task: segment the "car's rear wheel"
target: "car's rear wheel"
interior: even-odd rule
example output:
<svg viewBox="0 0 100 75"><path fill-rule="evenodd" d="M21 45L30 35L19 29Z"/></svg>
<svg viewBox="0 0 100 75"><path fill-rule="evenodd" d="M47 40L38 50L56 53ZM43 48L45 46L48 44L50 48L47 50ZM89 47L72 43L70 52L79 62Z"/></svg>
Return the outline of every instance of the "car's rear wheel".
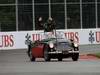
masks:
<svg viewBox="0 0 100 75"><path fill-rule="evenodd" d="M44 57L45 61L50 61L49 49L49 46L47 45L45 45L44 50Z"/></svg>
<svg viewBox="0 0 100 75"><path fill-rule="evenodd" d="M30 57L31 45L28 45L28 49L27 53L29 57Z"/></svg>
<svg viewBox="0 0 100 75"><path fill-rule="evenodd" d="M32 51L30 51L30 59L31 61L35 61L35 57L32 55Z"/></svg>

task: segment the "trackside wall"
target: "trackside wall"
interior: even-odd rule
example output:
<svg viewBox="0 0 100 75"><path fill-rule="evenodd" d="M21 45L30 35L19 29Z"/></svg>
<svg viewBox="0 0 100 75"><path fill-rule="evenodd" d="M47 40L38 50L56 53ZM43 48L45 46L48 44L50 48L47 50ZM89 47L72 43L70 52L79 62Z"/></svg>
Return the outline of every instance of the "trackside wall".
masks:
<svg viewBox="0 0 100 75"><path fill-rule="evenodd" d="M28 40L26 39L30 37L30 38L32 41L39 40L43 39L43 34L45 33L41 30L42 31L26 31L12 32L0 32L0 50L11 49L20 49L27 48L27 44L26 46L25 41ZM72 39L81 45L92 44L100 44L100 29L73 29L69 30L70 29L66 30L57 30L57 31L60 35L60 32L63 32L67 39Z"/></svg>

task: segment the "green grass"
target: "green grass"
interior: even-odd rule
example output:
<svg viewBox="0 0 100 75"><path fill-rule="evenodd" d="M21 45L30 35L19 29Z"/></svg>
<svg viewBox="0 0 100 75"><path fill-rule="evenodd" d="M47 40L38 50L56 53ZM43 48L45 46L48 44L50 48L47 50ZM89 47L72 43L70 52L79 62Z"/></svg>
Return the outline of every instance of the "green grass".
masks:
<svg viewBox="0 0 100 75"><path fill-rule="evenodd" d="M99 58L100 58L100 51L99 53L95 53L94 55Z"/></svg>

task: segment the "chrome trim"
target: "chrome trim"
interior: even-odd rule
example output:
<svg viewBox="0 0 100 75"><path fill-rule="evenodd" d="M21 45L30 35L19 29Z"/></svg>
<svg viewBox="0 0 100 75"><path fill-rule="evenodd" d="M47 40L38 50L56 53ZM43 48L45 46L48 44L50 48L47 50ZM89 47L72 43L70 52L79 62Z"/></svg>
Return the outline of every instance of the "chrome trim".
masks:
<svg viewBox="0 0 100 75"><path fill-rule="evenodd" d="M61 51L56 51L52 52L49 52L49 54L53 54L57 53L58 54L63 52Z"/></svg>
<svg viewBox="0 0 100 75"><path fill-rule="evenodd" d="M79 51L68 51L68 53L79 53Z"/></svg>

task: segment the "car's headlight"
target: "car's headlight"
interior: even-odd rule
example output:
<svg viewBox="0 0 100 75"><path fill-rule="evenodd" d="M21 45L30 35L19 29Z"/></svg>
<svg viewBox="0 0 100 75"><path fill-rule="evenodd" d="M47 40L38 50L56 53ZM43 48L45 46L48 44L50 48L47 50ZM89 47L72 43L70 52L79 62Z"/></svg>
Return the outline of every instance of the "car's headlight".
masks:
<svg viewBox="0 0 100 75"><path fill-rule="evenodd" d="M78 44L76 43L74 43L74 47L78 47Z"/></svg>
<svg viewBox="0 0 100 75"><path fill-rule="evenodd" d="M54 46L53 42L49 42L49 47L51 48L55 47Z"/></svg>

